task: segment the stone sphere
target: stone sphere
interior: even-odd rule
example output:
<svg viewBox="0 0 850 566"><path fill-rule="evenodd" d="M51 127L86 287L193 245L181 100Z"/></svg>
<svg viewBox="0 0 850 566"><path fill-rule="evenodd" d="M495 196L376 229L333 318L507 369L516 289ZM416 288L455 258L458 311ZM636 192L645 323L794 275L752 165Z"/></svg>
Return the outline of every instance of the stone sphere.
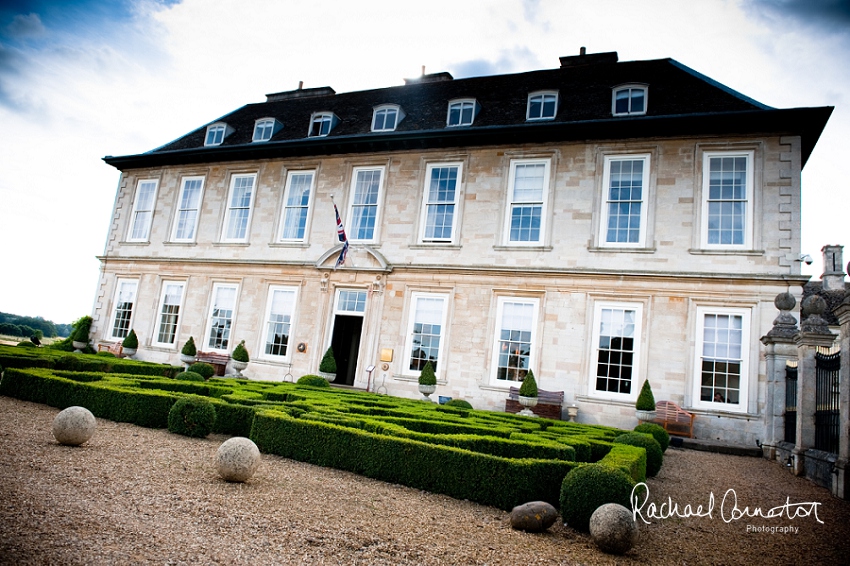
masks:
<svg viewBox="0 0 850 566"><path fill-rule="evenodd" d="M240 437L233 437L222 444L217 451L216 462L219 475L226 481L237 482L243 482L249 479L256 471L260 463L260 453L255 443L248 438Z"/></svg>
<svg viewBox="0 0 850 566"><path fill-rule="evenodd" d="M517 506L513 508L510 515L511 527L517 530L522 530L528 532L542 532L549 528L556 520L558 516L558 512L551 504L541 501L534 501Z"/></svg>
<svg viewBox="0 0 850 566"><path fill-rule="evenodd" d="M817 295L811 295L802 300L801 306L801 313L803 318L807 318L812 315L822 315L827 308L826 301L821 297Z"/></svg>
<svg viewBox="0 0 850 566"><path fill-rule="evenodd" d="M796 300L793 295L787 292L785 292L777 295L774 301L774 304L777 309L781 311L791 311L796 305Z"/></svg>
<svg viewBox="0 0 850 566"><path fill-rule="evenodd" d="M94 434L96 427L96 420L92 413L86 408L77 406L72 406L63 410L54 418L52 430L53 435L60 444L72 446L77 446L89 440Z"/></svg>
<svg viewBox="0 0 850 566"><path fill-rule="evenodd" d="M604 552L612 554L623 554L629 550L636 544L638 537L638 529L631 512L624 506L614 503L608 503L597 508L590 518L589 527L591 536L598 548Z"/></svg>

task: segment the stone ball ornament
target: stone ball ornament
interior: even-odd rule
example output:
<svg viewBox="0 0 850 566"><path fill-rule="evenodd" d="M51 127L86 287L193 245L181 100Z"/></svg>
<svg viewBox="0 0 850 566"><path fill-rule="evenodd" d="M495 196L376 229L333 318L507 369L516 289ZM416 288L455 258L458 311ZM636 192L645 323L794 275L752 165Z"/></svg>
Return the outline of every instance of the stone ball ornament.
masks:
<svg viewBox="0 0 850 566"><path fill-rule="evenodd" d="M802 300L801 306L801 311L803 318L813 315L821 315L825 312L827 305L825 300L821 297L817 295L811 295Z"/></svg>
<svg viewBox="0 0 850 566"><path fill-rule="evenodd" d="M589 531L594 542L601 551L611 554L623 554L627 552L638 542L638 529L633 517L632 512L625 507L615 503L607 503L597 508L592 515L589 522Z"/></svg>
<svg viewBox="0 0 850 566"><path fill-rule="evenodd" d="M219 475L225 480L231 482L244 482L251 478L258 468L261 459L259 450L254 442L247 438L241 437L233 437L223 443L219 448L216 455L216 464Z"/></svg>
<svg viewBox="0 0 850 566"><path fill-rule="evenodd" d="M553 525L558 517L558 512L551 504L541 501L533 501L514 507L512 510L510 516L511 527L516 530L536 533L543 532Z"/></svg>
<svg viewBox="0 0 850 566"><path fill-rule="evenodd" d="M788 292L784 292L777 295L774 301L774 304L777 310L784 311L789 311L793 310L796 305L796 299L792 294Z"/></svg>
<svg viewBox="0 0 850 566"><path fill-rule="evenodd" d="M52 431L55 438L61 445L78 446L92 438L96 428L96 420L94 416L88 409L78 406L72 406L63 410L54 418Z"/></svg>

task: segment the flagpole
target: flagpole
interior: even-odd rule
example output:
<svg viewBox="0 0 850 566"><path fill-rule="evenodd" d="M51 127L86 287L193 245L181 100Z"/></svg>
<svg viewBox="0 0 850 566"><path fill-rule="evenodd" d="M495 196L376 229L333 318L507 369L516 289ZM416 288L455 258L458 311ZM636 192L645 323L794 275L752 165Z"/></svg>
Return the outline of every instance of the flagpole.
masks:
<svg viewBox="0 0 850 566"><path fill-rule="evenodd" d="M349 247L348 239L334 199L334 195L330 194L335 213L338 240L343 244L339 255L334 267L334 270L345 264Z"/></svg>

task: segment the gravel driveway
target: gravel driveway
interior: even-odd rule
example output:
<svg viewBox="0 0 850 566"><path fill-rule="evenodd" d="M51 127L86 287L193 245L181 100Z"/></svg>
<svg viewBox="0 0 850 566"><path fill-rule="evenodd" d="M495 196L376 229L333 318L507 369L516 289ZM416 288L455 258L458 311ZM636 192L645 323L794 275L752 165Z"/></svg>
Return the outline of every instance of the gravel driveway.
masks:
<svg viewBox="0 0 850 566"><path fill-rule="evenodd" d="M202 440L100 419L95 437L79 448L57 445L50 430L57 409L0 396L0 564L346 564L414 565L515 564L840 564L850 562L850 505L804 479L793 477L781 466L764 460L670 448L659 476L648 481L649 497L641 512L653 524L641 526L640 543L623 558L600 553L589 538L559 523L543 535L512 531L505 511L264 454L257 474L247 484L229 484L218 478L213 463L216 450L225 437L218 434ZM706 510L712 492L716 501L710 517L649 518L649 504L675 503L683 515L686 504ZM780 507L782 518L733 518L733 494L739 511Z"/></svg>

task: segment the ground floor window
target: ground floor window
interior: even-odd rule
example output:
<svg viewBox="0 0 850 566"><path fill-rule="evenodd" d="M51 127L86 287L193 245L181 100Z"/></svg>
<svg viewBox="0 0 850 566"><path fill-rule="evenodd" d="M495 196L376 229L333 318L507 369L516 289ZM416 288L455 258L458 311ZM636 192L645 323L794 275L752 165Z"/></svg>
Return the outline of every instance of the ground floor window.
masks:
<svg viewBox="0 0 850 566"><path fill-rule="evenodd" d="M445 295L422 293L413 293L411 301L411 313L408 332L408 344L406 350L408 354L408 361L406 369L413 373L418 373L430 361L435 372L438 370L445 326L446 310L447 299Z"/></svg>
<svg viewBox="0 0 850 566"><path fill-rule="evenodd" d="M615 303L600 303L595 304L594 314L593 339L593 372L591 378L591 391L598 395L611 398L633 398L636 393L634 385L638 380L642 308L641 304Z"/></svg>
<svg viewBox="0 0 850 566"><path fill-rule="evenodd" d="M296 287L281 287L275 286L270 288L265 319L265 338L264 355L272 357L286 357L289 351L288 345L290 341L292 321L296 298Z"/></svg>
<svg viewBox="0 0 850 566"><path fill-rule="evenodd" d="M208 329L206 347L216 350L224 350L228 349L237 296L237 286L228 284L215 284L213 288L213 298L208 319Z"/></svg>
<svg viewBox="0 0 850 566"><path fill-rule="evenodd" d="M155 343L172 346L175 341L183 295L184 287L184 283L180 282L164 282L163 289L160 301L158 331L156 335Z"/></svg>
<svg viewBox="0 0 850 566"><path fill-rule="evenodd" d="M498 301L496 320L497 321L494 352L494 384L507 384L513 382L521 382L532 367L534 361L533 350L536 331L539 303L539 299L525 298L500 297Z"/></svg>
<svg viewBox="0 0 850 566"><path fill-rule="evenodd" d="M750 317L748 309L716 308L698 308L697 346L697 360L695 372L696 397L703 406L711 406L728 410L746 410L746 401L748 370L747 344L749 340L749 325Z"/></svg>
<svg viewBox="0 0 850 566"><path fill-rule="evenodd" d="M136 299L138 281L132 280L123 280L119 279L116 289L113 310L111 336L114 339L122 339L127 336L131 327L133 309Z"/></svg>

